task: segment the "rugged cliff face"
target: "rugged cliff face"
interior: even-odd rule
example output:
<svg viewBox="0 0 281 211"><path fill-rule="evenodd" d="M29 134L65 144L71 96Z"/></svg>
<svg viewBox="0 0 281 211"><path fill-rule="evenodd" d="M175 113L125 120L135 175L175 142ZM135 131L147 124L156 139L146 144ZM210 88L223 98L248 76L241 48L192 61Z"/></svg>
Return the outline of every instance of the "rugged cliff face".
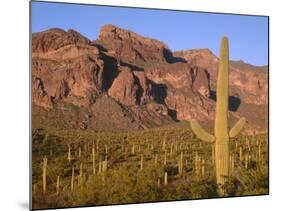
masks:
<svg viewBox="0 0 281 211"><path fill-rule="evenodd" d="M98 40L91 41L79 33L73 30L50 29L46 31L32 34L32 102L38 112L43 109L46 115L51 119L50 114L61 113L64 105L75 105L75 111L83 114L76 116L76 122L70 121L69 127L74 128L104 130L106 124L110 129L138 129L157 126L183 120L188 120L195 118L206 122L213 121L216 95L215 90L218 63L218 59L209 49L202 49L173 52L163 43L111 25L106 25L101 28ZM262 130L267 130L268 114L267 106L268 102L268 74L267 67L256 67L240 61L232 61L230 71L230 116L234 119L242 115L248 117L249 130L255 129Z"/></svg>
<svg viewBox="0 0 281 211"><path fill-rule="evenodd" d="M160 41L144 37L135 33L131 31L125 30L112 25L106 25L101 28L99 37L97 42L102 44L103 46L114 54L118 62L123 62L129 64L133 64L140 65L147 64L155 62L164 62L169 61L172 54L166 45Z"/></svg>
<svg viewBox="0 0 281 211"><path fill-rule="evenodd" d="M230 88L230 95L235 95L239 97L243 102L250 104L257 104L259 105L268 104L268 66L258 67L254 66L243 62L244 61L230 61L230 74L229 78ZM206 69L210 75L210 82L215 89L218 67L219 60L209 49L198 49L196 50L190 50L174 52L174 55L181 57L185 59L194 65Z"/></svg>

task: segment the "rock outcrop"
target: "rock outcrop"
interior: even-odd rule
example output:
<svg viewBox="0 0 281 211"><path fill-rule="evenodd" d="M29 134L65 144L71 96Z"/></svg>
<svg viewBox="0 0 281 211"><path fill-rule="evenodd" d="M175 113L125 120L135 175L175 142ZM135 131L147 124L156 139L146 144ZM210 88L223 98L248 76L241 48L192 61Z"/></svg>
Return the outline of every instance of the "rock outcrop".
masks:
<svg viewBox="0 0 281 211"><path fill-rule="evenodd" d="M32 43L32 74L35 84L33 91L33 102L39 105L48 107L50 108L54 102L61 101L69 102L77 105L86 106L94 101L96 96L101 92L102 92L104 84L109 82L104 76L106 71L104 59L105 55L102 54L97 47L91 45L89 40L73 30L69 30L68 32L58 29L52 29L41 33L37 33L33 36ZM110 69L111 73L115 71L114 69Z"/></svg>
<svg viewBox="0 0 281 211"><path fill-rule="evenodd" d="M137 91L139 87L136 83L134 75L130 69L128 68L124 68L115 79L111 87L108 91L109 96L113 97L116 100L122 104L128 106L132 106L136 105L137 101Z"/></svg>
<svg viewBox="0 0 281 211"><path fill-rule="evenodd" d="M230 95L237 95L240 99L249 104L268 104L268 73L267 66L259 67L254 66L243 62L244 61L230 61L230 74L229 79L230 91ZM210 83L214 90L216 86L216 80L217 76L219 59L208 49L197 49L195 50L190 50L174 52L174 55L181 57L185 59L190 63L197 66L207 70L210 76Z"/></svg>
<svg viewBox="0 0 281 211"><path fill-rule="evenodd" d="M123 62L129 64L143 65L155 62L165 62L169 60L169 58L172 54L171 52L165 44L157 40L144 37L135 33L131 31L122 29L113 25L109 24L102 27L99 35L98 42L100 43L107 49L113 53L119 62Z"/></svg>
<svg viewBox="0 0 281 211"><path fill-rule="evenodd" d="M81 43L82 44L88 44L91 42L88 39L79 33L71 29L67 31L67 32L61 29L57 28L53 28L46 31L35 33L32 34L32 53L38 53L42 52L46 53L46 52L59 49L59 48L73 44Z"/></svg>
<svg viewBox="0 0 281 211"><path fill-rule="evenodd" d="M33 33L32 38L32 103L37 106L52 109L57 104L71 104L90 111L87 115L98 119L89 121L94 123L87 123L87 119L71 124L85 127L103 128L98 124L106 125L102 119L102 113L106 109L101 107L102 102L107 104L109 111L113 106L116 111L122 113L114 116L121 118L127 128L131 123L137 129L170 123L174 121L196 119L207 122L214 120L216 93L215 89L219 60L209 49L200 49L171 52L167 45L157 40L144 37L133 32L111 25L106 25L101 28L98 40L92 41L73 30L51 29L43 32ZM230 105L229 109L231 118L237 118L242 115L247 117L249 126L266 130L268 119L268 72L267 67L258 67L239 61L230 61Z"/></svg>

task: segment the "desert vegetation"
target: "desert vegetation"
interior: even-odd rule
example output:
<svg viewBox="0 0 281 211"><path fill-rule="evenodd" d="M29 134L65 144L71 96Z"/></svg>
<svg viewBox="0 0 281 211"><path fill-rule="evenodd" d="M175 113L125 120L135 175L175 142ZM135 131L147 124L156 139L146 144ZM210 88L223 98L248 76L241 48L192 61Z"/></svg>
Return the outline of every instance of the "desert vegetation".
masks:
<svg viewBox="0 0 281 211"><path fill-rule="evenodd" d="M212 145L198 140L188 127L188 123L179 123L170 126L140 131L106 133L102 132L76 131L46 131L42 129L34 129L32 134L33 146L32 182L33 190L33 208L38 208L95 205L101 205L144 202L191 199L219 197L216 186L215 173L215 155ZM230 150L230 176L224 185L228 196L236 196L268 194L268 134L258 134L250 136L244 136L240 135L234 138L230 138L229 146Z"/></svg>
<svg viewBox="0 0 281 211"><path fill-rule="evenodd" d="M244 63L234 63L229 60L228 41L225 36L222 40L220 59L205 49L177 52L170 51L165 44L109 24L102 27L98 39L92 42L74 30L53 29L34 34L32 40L32 176L32 209L104 205L224 197L268 194L268 76L267 69L259 72L254 66Z"/></svg>

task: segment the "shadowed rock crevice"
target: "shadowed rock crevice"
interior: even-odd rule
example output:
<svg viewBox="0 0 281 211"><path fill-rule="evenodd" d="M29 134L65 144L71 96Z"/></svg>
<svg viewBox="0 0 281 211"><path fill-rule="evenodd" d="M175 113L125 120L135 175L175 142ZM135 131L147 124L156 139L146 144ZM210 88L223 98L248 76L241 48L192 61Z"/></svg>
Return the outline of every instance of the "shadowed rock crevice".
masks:
<svg viewBox="0 0 281 211"><path fill-rule="evenodd" d="M233 112L237 112L238 109L241 103L241 101L239 97L237 96L229 96L229 103L228 110ZM210 98L216 102L216 92L212 90L211 89Z"/></svg>
<svg viewBox="0 0 281 211"><path fill-rule="evenodd" d="M112 84L114 80L117 76L118 75L117 66L117 62L115 58L113 57L102 54L101 55L101 56L104 62L104 71L103 75L102 90L106 92L108 91Z"/></svg>
<svg viewBox="0 0 281 211"><path fill-rule="evenodd" d="M173 63L180 62L185 63L188 61L182 57L175 57L172 52L168 49L164 49L163 52L164 57L168 63Z"/></svg>
<svg viewBox="0 0 281 211"><path fill-rule="evenodd" d="M179 120L177 118L177 111L172 109L168 109L168 114L174 121L178 122Z"/></svg>
<svg viewBox="0 0 281 211"><path fill-rule="evenodd" d="M160 104L165 104L165 99L167 96L167 85L165 84L158 84L152 81L150 81L150 82L152 89L152 95L155 101Z"/></svg>
<svg viewBox="0 0 281 211"><path fill-rule="evenodd" d="M142 103L141 100L142 97L144 93L144 89L143 88L141 85L139 78L134 75L134 78L136 83L138 87L138 88L136 92L136 101L137 105L140 105Z"/></svg>

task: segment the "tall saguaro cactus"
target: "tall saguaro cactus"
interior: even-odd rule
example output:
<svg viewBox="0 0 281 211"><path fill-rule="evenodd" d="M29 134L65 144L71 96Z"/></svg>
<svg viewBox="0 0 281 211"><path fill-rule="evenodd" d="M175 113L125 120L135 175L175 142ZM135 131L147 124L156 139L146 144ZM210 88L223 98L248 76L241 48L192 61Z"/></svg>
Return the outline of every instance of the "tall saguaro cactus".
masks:
<svg viewBox="0 0 281 211"><path fill-rule="evenodd" d="M228 39L227 37L223 37L221 42L219 70L218 74L216 98L216 113L214 131L214 135L207 132L202 128L196 120L191 120L191 127L197 137L204 141L215 145L215 158L216 180L219 196L225 196L226 192L224 186L229 175L229 138L235 137L241 130L246 122L246 118L241 118L232 129L228 132L228 120L227 116L228 112L228 84L229 78L228 74L229 70L229 58Z"/></svg>

